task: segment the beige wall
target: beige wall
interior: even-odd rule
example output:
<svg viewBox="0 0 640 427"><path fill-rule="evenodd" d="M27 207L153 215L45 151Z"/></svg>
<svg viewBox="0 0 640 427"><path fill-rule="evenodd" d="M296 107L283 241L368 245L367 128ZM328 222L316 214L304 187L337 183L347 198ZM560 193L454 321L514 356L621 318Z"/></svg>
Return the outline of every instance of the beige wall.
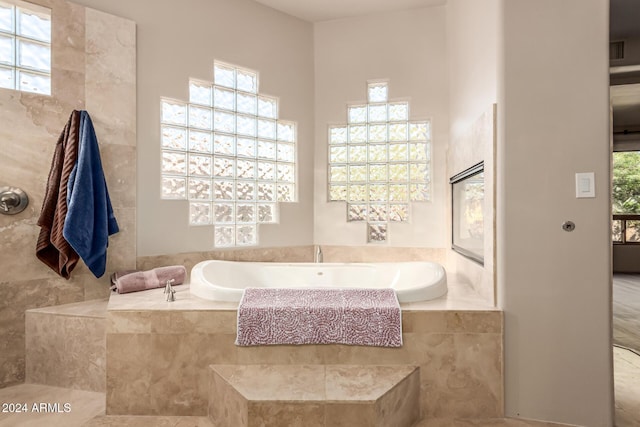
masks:
<svg viewBox="0 0 640 427"><path fill-rule="evenodd" d="M484 242L485 262L482 266L453 251L449 251L448 269L455 271L460 280L470 283L489 304L496 304L495 287L495 164L495 109L497 80L498 12L498 0L450 0L447 4L447 46L449 62L449 104L451 141L448 148L447 167L447 176L450 177L484 160L485 167ZM451 206L447 205L448 229L451 229Z"/></svg>
<svg viewBox="0 0 640 427"><path fill-rule="evenodd" d="M1 89L0 97L0 185L19 186L27 192L31 203L26 210L14 216L0 215L0 319L0 387L24 381L25 368L25 309L106 297L109 293L108 273L116 269L136 268L136 188L135 165L136 161L135 110L135 23L61 0L43 0L35 2L52 8L52 96L44 96ZM36 225L42 205L47 179L56 142L73 109L86 109L91 115L99 142L103 166L113 206L121 231L109 239L107 274L97 280L81 262L68 281L58 276L35 257L35 247L40 228Z"/></svg>
<svg viewBox="0 0 640 427"><path fill-rule="evenodd" d="M499 0L448 0L446 8L447 12L447 45L449 84L449 104L451 139L460 138L470 129L472 125L497 99L497 49L499 38ZM450 170L449 176L461 171Z"/></svg>
<svg viewBox="0 0 640 427"><path fill-rule="evenodd" d="M609 171L608 0L542 0L534 2L523 0L501 0L498 112L498 275L499 305L505 310L505 377L506 415L554 421L587 426L611 426L613 410L611 330L611 268ZM595 172L596 199L575 199L575 172ZM560 225L566 220L574 221L577 229L570 233L563 231ZM556 49L560 40L564 49Z"/></svg>
<svg viewBox="0 0 640 427"><path fill-rule="evenodd" d="M448 142L447 79L445 40L445 7L433 7L318 23L314 25L315 65L315 155L314 172L315 182L314 243L324 245L362 245L367 243L366 222L346 222L347 208L344 202L327 202L328 124L347 123L347 103L367 102L367 79L389 79L389 98L407 98L410 103L410 119L432 119L432 202L412 203L409 223L390 223L388 234L388 245L410 247L444 247L447 243L445 215L446 178L445 174L446 148Z"/></svg>
<svg viewBox="0 0 640 427"><path fill-rule="evenodd" d="M283 119L296 121L298 125L298 181L299 203L280 204L280 225L261 225L259 233L260 246L290 246L312 244L313 199L312 195L313 117L313 36L310 24L248 0L189 0L180 2L148 0L78 0L79 3L134 20L138 27L138 144L140 156L137 166L138 186L138 256L213 250L213 226L193 227L188 226L188 206L186 201L160 200L160 96L188 100L188 81L190 77L212 81L213 59L220 60L259 71L259 92L279 97L279 116Z"/></svg>
<svg viewBox="0 0 640 427"><path fill-rule="evenodd" d="M150 0L133 2L124 1L78 0L84 4L137 21L138 29L139 63L138 126L140 156L138 163L138 255L143 256L212 250L213 227L188 227L186 202L159 200L159 100L162 95L186 100L188 78L211 79L211 64L214 58L260 70L260 91L280 97L281 117L298 121L299 204L281 204L281 225L260 226L260 247L303 245L312 243L361 245L367 242L364 224L347 224L345 204L326 204L326 126L331 122L346 121L346 103L366 99L366 79L390 77L390 97L411 98L411 119L432 118L433 131L433 202L412 204L412 224L391 224L389 241L395 246L443 247L448 243L445 225L445 151L448 140L448 131L444 8L438 7L316 24L314 31L312 25L247 0L202 2L193 0L187 3L164 3L160 6Z"/></svg>

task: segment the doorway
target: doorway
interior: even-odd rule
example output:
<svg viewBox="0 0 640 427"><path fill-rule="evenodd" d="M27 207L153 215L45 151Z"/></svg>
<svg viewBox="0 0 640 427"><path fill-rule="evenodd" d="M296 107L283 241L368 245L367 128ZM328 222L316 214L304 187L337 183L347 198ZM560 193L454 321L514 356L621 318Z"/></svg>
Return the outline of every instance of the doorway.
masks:
<svg viewBox="0 0 640 427"><path fill-rule="evenodd" d="M619 427L640 426L640 83L611 85L611 93L613 141L612 148L612 213L613 277L613 335L615 402L615 425Z"/></svg>

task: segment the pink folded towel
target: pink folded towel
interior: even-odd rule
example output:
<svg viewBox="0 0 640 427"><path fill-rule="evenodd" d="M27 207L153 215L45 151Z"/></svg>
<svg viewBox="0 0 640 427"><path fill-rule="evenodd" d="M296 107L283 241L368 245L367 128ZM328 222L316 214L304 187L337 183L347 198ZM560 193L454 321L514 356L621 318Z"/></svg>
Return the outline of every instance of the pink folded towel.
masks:
<svg viewBox="0 0 640 427"><path fill-rule="evenodd" d="M178 285L183 284L186 278L186 270L184 266L178 265L161 267L145 271L128 270L114 273L111 278L112 282L111 289L121 293L126 293L146 290L165 286L167 281L173 279L172 285Z"/></svg>

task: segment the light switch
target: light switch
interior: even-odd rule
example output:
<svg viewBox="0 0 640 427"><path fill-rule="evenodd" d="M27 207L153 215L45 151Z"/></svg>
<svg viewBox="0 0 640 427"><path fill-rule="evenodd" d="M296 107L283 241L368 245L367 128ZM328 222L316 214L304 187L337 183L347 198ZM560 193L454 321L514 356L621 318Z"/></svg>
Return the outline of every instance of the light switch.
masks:
<svg viewBox="0 0 640 427"><path fill-rule="evenodd" d="M576 198L595 198L595 175L592 171L588 173L575 173L576 181Z"/></svg>

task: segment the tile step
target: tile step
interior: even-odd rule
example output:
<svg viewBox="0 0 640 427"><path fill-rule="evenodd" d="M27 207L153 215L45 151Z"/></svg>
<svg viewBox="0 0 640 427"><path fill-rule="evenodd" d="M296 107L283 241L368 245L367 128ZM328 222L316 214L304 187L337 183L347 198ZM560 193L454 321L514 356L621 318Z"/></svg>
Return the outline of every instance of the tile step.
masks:
<svg viewBox="0 0 640 427"><path fill-rule="evenodd" d="M209 418L221 427L239 427L260 426L269 427L292 426L371 427L380 426L409 427L415 424L420 417L419 400L420 389L419 368L414 366L395 365L391 366L329 365L211 365L211 378L209 394Z"/></svg>
<svg viewBox="0 0 640 427"><path fill-rule="evenodd" d="M37 308L27 310L26 312L33 313L56 315L61 316L80 317L97 318L106 319L107 311L108 299L102 299L98 300L91 300L73 303Z"/></svg>
<svg viewBox="0 0 640 427"><path fill-rule="evenodd" d="M107 300L97 300L29 310L25 314L25 347L26 382L86 391L106 392L106 322Z"/></svg>

